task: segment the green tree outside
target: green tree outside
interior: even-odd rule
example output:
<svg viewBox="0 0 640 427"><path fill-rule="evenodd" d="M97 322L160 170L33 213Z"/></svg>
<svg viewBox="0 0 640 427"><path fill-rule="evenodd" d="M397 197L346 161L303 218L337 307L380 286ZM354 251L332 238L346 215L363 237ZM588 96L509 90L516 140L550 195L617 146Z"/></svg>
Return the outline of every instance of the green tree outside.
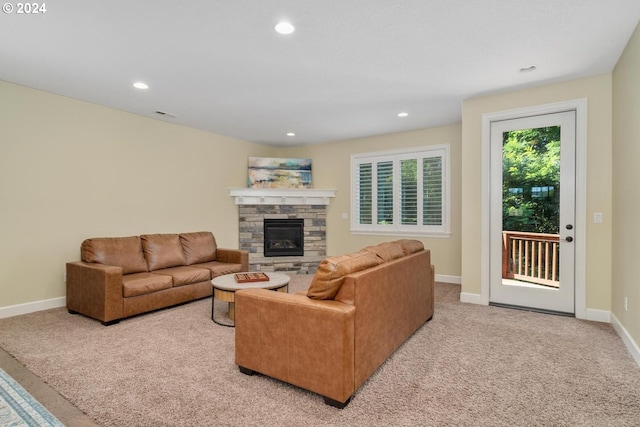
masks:
<svg viewBox="0 0 640 427"><path fill-rule="evenodd" d="M560 126L512 131L503 133L503 230L557 234L559 230L560 163Z"/></svg>

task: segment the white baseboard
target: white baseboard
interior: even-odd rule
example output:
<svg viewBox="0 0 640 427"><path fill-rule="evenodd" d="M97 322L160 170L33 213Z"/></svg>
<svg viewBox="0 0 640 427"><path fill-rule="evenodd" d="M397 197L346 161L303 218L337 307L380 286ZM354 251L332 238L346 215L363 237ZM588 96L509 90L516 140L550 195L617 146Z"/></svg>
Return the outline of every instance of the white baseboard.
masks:
<svg viewBox="0 0 640 427"><path fill-rule="evenodd" d="M457 276L443 275L436 274L435 277L435 281L440 282L455 284L461 284L461 277Z"/></svg>
<svg viewBox="0 0 640 427"><path fill-rule="evenodd" d="M613 313L611 313L611 323L614 329L618 334L631 354L638 366L640 366L640 347L634 340L623 325L619 321Z"/></svg>
<svg viewBox="0 0 640 427"><path fill-rule="evenodd" d="M51 299L32 302L10 306L0 307L0 319L21 315L30 313L54 308L65 307L66 305L66 297L59 297Z"/></svg>
<svg viewBox="0 0 640 427"><path fill-rule="evenodd" d="M479 294L461 292L460 297L460 302L464 303L468 303L482 305L487 305L483 300L482 296Z"/></svg>
<svg viewBox="0 0 640 427"><path fill-rule="evenodd" d="M586 316L585 320L587 320L607 323L611 323L611 319L612 313L607 310L602 310L592 309L586 308Z"/></svg>

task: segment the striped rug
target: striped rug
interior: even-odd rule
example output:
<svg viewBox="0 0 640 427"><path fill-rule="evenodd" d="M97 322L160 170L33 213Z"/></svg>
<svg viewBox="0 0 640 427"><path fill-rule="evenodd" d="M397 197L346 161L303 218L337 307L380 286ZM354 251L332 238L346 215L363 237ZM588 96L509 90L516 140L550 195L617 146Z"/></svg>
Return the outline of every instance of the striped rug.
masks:
<svg viewBox="0 0 640 427"><path fill-rule="evenodd" d="M42 427L40 426L64 427L62 423L38 402L21 386L10 377L4 370L0 369L0 426L5 427Z"/></svg>

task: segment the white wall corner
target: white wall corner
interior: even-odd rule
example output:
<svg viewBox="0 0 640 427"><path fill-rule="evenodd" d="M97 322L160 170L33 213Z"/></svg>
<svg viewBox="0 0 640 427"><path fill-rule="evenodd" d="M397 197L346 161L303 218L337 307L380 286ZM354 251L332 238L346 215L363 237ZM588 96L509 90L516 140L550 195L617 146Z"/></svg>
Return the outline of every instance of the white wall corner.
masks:
<svg viewBox="0 0 640 427"><path fill-rule="evenodd" d="M621 338L628 350L639 367L640 365L640 346L634 340L623 325L619 321L613 313L611 313L611 323L614 329L618 334Z"/></svg>
<svg viewBox="0 0 640 427"><path fill-rule="evenodd" d="M0 307L0 319L46 310L55 308L66 307L66 297L52 298L54 299L43 300L21 304L3 307Z"/></svg>

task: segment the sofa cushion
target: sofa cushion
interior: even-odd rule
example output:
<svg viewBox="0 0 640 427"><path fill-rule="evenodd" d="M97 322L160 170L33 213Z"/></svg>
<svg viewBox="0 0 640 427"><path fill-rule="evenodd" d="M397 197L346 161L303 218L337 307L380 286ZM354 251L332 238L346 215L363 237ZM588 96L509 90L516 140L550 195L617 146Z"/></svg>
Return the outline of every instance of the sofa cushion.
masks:
<svg viewBox="0 0 640 427"><path fill-rule="evenodd" d="M418 240L412 239L401 239L393 242L401 246L405 255L407 255L424 250L424 246L422 242Z"/></svg>
<svg viewBox="0 0 640 427"><path fill-rule="evenodd" d="M203 268L194 268L190 266L181 266L156 270L151 273L165 275L172 277L174 287L209 281L211 278L211 274L210 270Z"/></svg>
<svg viewBox="0 0 640 427"><path fill-rule="evenodd" d="M117 266L122 268L123 274L139 273L148 271L148 267L143 254L143 251L140 237L136 236L130 237L98 238L92 238L84 240L81 245L81 259L85 262Z"/></svg>
<svg viewBox="0 0 640 427"><path fill-rule="evenodd" d="M143 251L150 271L182 265L186 265L186 260L182 248L178 234L152 234L148 235L141 235L142 245Z"/></svg>
<svg viewBox="0 0 640 427"><path fill-rule="evenodd" d="M390 242L386 242L373 246L368 246L362 249L365 251L371 252L378 256L382 262L387 262L405 256L402 246L398 244Z"/></svg>
<svg viewBox="0 0 640 427"><path fill-rule="evenodd" d="M330 300L334 298L344 281L346 275L372 267L376 266L380 264L380 259L374 253L367 251L362 251L345 255L325 258L319 265L310 285L307 295L309 298L316 299Z"/></svg>
<svg viewBox="0 0 640 427"><path fill-rule="evenodd" d="M242 264L228 263L216 261L211 262L196 264L192 265L192 267L203 268L210 270L211 274L211 279L222 275L234 273L242 272Z"/></svg>
<svg viewBox="0 0 640 427"><path fill-rule="evenodd" d="M211 232L196 232L192 233L183 233L179 235L180 240L186 260L186 264L189 265L206 262L213 261L216 259L216 253L217 247L215 239Z"/></svg>
<svg viewBox="0 0 640 427"><path fill-rule="evenodd" d="M167 275L162 275L150 273L136 273L123 276L123 296L126 298L147 294L159 291L160 290L172 288L172 277Z"/></svg>

